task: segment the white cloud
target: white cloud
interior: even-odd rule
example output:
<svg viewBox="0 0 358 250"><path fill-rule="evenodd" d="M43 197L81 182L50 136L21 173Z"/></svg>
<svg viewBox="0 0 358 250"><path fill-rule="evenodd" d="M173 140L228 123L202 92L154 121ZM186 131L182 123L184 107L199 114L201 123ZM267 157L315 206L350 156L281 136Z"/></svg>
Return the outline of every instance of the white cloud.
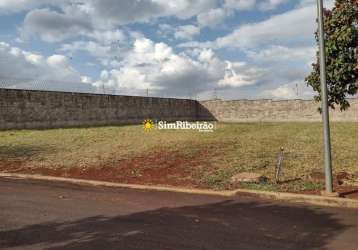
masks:
<svg viewBox="0 0 358 250"><path fill-rule="evenodd" d="M165 10L165 12L160 16L175 16L182 19L187 19L191 17L195 16L203 12L205 12L218 6L218 1L216 0L194 0L196 1L190 0L152 0L155 2L159 3Z"/></svg>
<svg viewBox="0 0 358 250"><path fill-rule="evenodd" d="M63 55L53 55L49 57L48 57L46 61L48 65L54 68L60 69L63 68L70 68L70 65L67 57Z"/></svg>
<svg viewBox="0 0 358 250"><path fill-rule="evenodd" d="M96 30L91 33L87 34L88 37L93 38L100 43L107 45L114 43L121 44L119 43L123 43L126 41L127 37L123 31L117 29L115 30L106 30L102 31L100 30Z"/></svg>
<svg viewBox="0 0 358 250"><path fill-rule="evenodd" d="M36 36L40 37L43 40L49 42L58 42L68 38L74 37L92 32L93 29L91 25L88 20L84 19L79 15L68 15L47 9L36 9L29 12L26 16L24 20L24 26L20 29L23 37L26 38L30 38Z"/></svg>
<svg viewBox="0 0 358 250"><path fill-rule="evenodd" d="M159 29L158 28L157 34L162 37L168 38L170 40L175 40L173 39L182 40L191 40L195 37L199 35L201 31L200 27L191 24L187 25L179 26L175 26L167 24L162 24L158 25Z"/></svg>
<svg viewBox="0 0 358 250"><path fill-rule="evenodd" d="M265 90L258 94L259 97L264 98L270 98L278 100L297 99L312 99L314 95L314 93L312 89L306 85L302 79L301 80L297 80L293 81L268 89Z"/></svg>
<svg viewBox="0 0 358 250"><path fill-rule="evenodd" d="M294 90L287 85L283 85L271 91L270 92L273 98L278 99L292 99L296 97Z"/></svg>
<svg viewBox="0 0 358 250"><path fill-rule="evenodd" d="M257 84L257 82L263 74L264 72L260 69L250 66L252 67L249 66L245 63L239 62L241 63L235 63L227 62L227 69L226 67L224 78L219 81L218 84L222 86L227 86L238 87Z"/></svg>
<svg viewBox="0 0 358 250"><path fill-rule="evenodd" d="M264 0L266 1L261 1L258 6L259 8L260 9L265 11L267 10L271 10L275 9L280 5L284 3L286 3L290 0Z"/></svg>
<svg viewBox="0 0 358 250"><path fill-rule="evenodd" d="M288 2L288 0L138 0L81 0L77 1L69 0L24 0L14 1L2 0L0 4L0 13L24 11L25 19L21 31L21 42L27 42L26 38L37 37L47 42L61 42L55 50L56 54L67 54L47 57L9 46L7 56L16 69L22 68L20 76L32 78L51 77L59 80L63 75L65 80L88 83L95 81L96 86L104 86L108 89L117 89L126 94L144 94L146 87L159 94L186 96L190 93L202 93L215 88L226 89L232 96L243 93L241 89L250 89L257 94L264 89L277 90L269 96L284 94L284 88L291 88L291 82L302 80L309 71L309 65L315 57L314 39L316 8L314 0L301 0L296 2L292 10L270 17L263 21L243 24L227 35L211 41L197 42L192 39L202 40L206 35L198 36L207 31L204 27L224 31L226 27L222 25L227 17L240 14L245 11L255 11L259 16L261 11L273 10ZM71 67L70 60L79 51L89 53L98 61L90 60L85 65L93 65L101 63L102 70L97 79L84 76ZM130 31L134 26L125 26L131 23L146 23L152 28L158 25L156 41L165 38L170 43L177 44L173 39L181 40L182 44L169 46L162 42L153 42L140 33L141 24L137 31ZM236 52L239 59L225 63L225 55ZM157 19L161 17L176 17L172 19ZM9 72L15 75L16 71L8 68ZM157 20L165 20L160 25ZM97 65L92 70L99 70ZM2 65L5 70L8 65ZM281 89L276 88L280 84Z"/></svg>
<svg viewBox="0 0 358 250"><path fill-rule="evenodd" d="M182 26L179 26L176 30L174 34L174 37L177 39L188 40L192 40L193 38L194 37L200 34L200 28L196 26L192 25L186 25Z"/></svg>
<svg viewBox="0 0 358 250"><path fill-rule="evenodd" d="M90 77L86 76L81 76L81 82L87 84L92 84L93 81Z"/></svg>
<svg viewBox="0 0 358 250"><path fill-rule="evenodd" d="M200 26L207 26L214 27L223 22L224 20L227 16L228 15L224 9L220 8L215 8L217 9L212 9L207 12L202 13L197 16L197 20Z"/></svg>
<svg viewBox="0 0 358 250"><path fill-rule="evenodd" d="M97 59L104 59L109 57L111 52L111 47L107 45L101 45L98 43L91 41L78 41L68 44L63 44L59 50L59 51L68 53L71 55L78 51L84 51L95 57Z"/></svg>
<svg viewBox="0 0 358 250"><path fill-rule="evenodd" d="M234 47L243 48L251 48L268 44L276 44L299 43L306 40L313 41L313 36L316 26L315 17L316 19L316 9L310 6L298 8L278 15L273 16L266 20L261 22L246 24L241 26L228 35L217 39L215 45L220 48Z"/></svg>
<svg viewBox="0 0 358 250"><path fill-rule="evenodd" d="M288 2L288 0L230 0L225 0L222 6L219 8L212 9L206 12L199 13L197 16L197 20L200 26L205 27L205 26L214 27L221 23L228 17L233 15L237 11L248 11L252 10L256 8L262 11L272 10L283 4Z"/></svg>
<svg viewBox="0 0 358 250"><path fill-rule="evenodd" d="M266 98L269 98L281 100L290 99L312 99L314 95L314 93L312 89L306 86L303 82L304 81L295 81L282 85L270 90L266 90L261 93L261 97L262 96Z"/></svg>
<svg viewBox="0 0 358 250"><path fill-rule="evenodd" d="M316 50L313 46L297 47L291 47L279 46L275 45L270 47L256 51L254 50L250 50L246 51L247 56L252 60L263 63L274 62L278 63L297 62L302 62L307 64L311 64L314 61Z"/></svg>
<svg viewBox="0 0 358 250"><path fill-rule="evenodd" d="M66 6L64 5L69 4L74 1L72 0L14 0L1 0L0 3L0 13L13 13L15 12L28 10L40 7L47 6Z"/></svg>
<svg viewBox="0 0 358 250"><path fill-rule="evenodd" d="M0 56L3 60L0 60L0 76L3 81L2 87L12 87L16 86L22 88L48 89L51 90L55 89L60 90L68 90L70 91L76 89L86 91L88 91L92 89L91 85L82 83L83 77L71 66L67 57L62 55L53 55L46 58L41 55L19 49L1 41L0 44Z"/></svg>
<svg viewBox="0 0 358 250"><path fill-rule="evenodd" d="M140 38L134 42L133 47L119 63L119 65L111 70L102 72L100 78L94 85L118 89L120 93L133 94L142 94L147 89L160 95L164 94L174 96L187 96L189 92L190 94L199 93L208 89L212 89L218 86L230 86L238 87L256 83L255 78L260 78L260 70L256 67L252 67L243 63L237 62L228 63L219 59L211 49L195 49L184 53L175 53L173 49L166 44L162 43L156 43L146 38ZM235 72L235 76L228 76L227 71L228 67Z"/></svg>
<svg viewBox="0 0 358 250"><path fill-rule="evenodd" d="M254 8L256 3L256 0L225 0L224 7L230 9L246 10L250 10Z"/></svg>
<svg viewBox="0 0 358 250"><path fill-rule="evenodd" d="M194 48L196 47L217 49L222 48L238 48L245 51L259 48L263 48L266 46L281 46L285 47L294 46L298 47L311 46L314 42L314 33L317 27L316 20L316 6L311 4L307 5L300 5L296 8L278 15L274 15L263 21L252 23L243 24L227 35L218 38L214 41L196 42L186 42L179 45L179 47Z"/></svg>
<svg viewBox="0 0 358 250"><path fill-rule="evenodd" d="M316 6L317 2L317 0L301 0L298 5L302 7L307 6ZM334 2L336 1L332 0L325 0L324 3L324 7L330 9L334 6Z"/></svg>
<svg viewBox="0 0 358 250"><path fill-rule="evenodd" d="M47 42L58 42L63 40L80 36L88 36L98 39L100 34L107 43L114 40L122 38L120 32L111 31L120 25L125 25L131 23L146 22L150 22L160 17L167 17L172 16L182 19L188 19L192 17L196 17L198 22L201 27L208 26L213 27L219 24L228 16L232 15L234 10L242 11L251 9L256 6L265 6L261 8L275 8L286 0L264 0L257 2L254 0L227 0L220 5L220 1L216 0L198 0L194 1L190 0L123 0L119 1L115 0L90 0L86 1L82 0L76 1L66 0L62 1L58 0L53 1L45 0L33 1L35 0L27 0L13 1L3 0L0 4L4 12L11 11L32 10L25 16L24 25L20 30L24 38L34 37L36 36ZM178 31L178 36L188 38L187 34L192 33L199 34L192 26L190 30L184 30ZM56 9L47 7L56 7Z"/></svg>
<svg viewBox="0 0 358 250"><path fill-rule="evenodd" d="M36 36L47 42L58 42L63 40L80 36L88 36L97 39L101 36L108 43L116 39L123 39L119 31L111 31L120 25L142 22L149 22L159 17L163 17L174 16L180 19L187 19L217 7L217 0L199 0L195 1L189 0L142 0L138 1L128 0L97 0L79 1L75 2L71 1L57 1L53 2L46 0L37 2L30 0L12 4L7 1L3 5L4 11L8 10L11 11L27 9L32 10L26 14L23 26L20 28L23 38L35 37ZM196 34L199 32L188 26L181 30L179 36L181 37L194 32ZM58 7L57 9L44 8L50 5ZM34 9L36 7L42 9Z"/></svg>
<svg viewBox="0 0 358 250"><path fill-rule="evenodd" d="M281 5L289 2L289 0L225 0L224 7L228 9L245 10L251 10L255 8L257 8L262 11L266 11L275 9L279 6Z"/></svg>

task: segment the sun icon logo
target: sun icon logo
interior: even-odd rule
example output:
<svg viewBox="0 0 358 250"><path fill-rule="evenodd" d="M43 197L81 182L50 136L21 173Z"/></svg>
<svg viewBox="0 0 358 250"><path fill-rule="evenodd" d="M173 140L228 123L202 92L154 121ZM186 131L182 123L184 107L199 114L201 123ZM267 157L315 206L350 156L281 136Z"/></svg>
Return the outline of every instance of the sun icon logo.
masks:
<svg viewBox="0 0 358 250"><path fill-rule="evenodd" d="M143 127L145 131L150 131L154 126L153 121L150 119L146 119L145 121L144 119L143 126Z"/></svg>

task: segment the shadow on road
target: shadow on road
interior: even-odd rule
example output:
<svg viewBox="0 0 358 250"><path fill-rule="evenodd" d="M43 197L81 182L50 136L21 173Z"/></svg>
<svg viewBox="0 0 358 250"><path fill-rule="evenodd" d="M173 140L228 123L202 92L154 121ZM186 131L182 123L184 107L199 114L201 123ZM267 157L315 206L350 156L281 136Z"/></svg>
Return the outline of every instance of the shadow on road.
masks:
<svg viewBox="0 0 358 250"><path fill-rule="evenodd" d="M340 234L350 226L342 224L331 215L319 209L313 209L275 204L264 205L260 203L251 202L243 203L238 203L234 201L226 201L204 205L173 208L165 208L122 216L112 217L100 216L90 217L75 221L50 223L27 226L16 230L0 232L0 248L16 247L20 249L30 246L37 249L49 248L54 249L172 249L299 249L311 249L316 248L325 249L332 238Z"/></svg>

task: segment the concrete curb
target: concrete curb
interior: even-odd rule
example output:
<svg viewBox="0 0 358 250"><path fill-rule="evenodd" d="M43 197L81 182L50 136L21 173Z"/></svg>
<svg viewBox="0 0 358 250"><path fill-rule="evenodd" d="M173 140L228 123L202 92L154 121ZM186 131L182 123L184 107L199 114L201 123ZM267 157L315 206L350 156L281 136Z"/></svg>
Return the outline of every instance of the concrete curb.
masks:
<svg viewBox="0 0 358 250"><path fill-rule="evenodd" d="M314 205L333 207L352 208L358 209L358 200L346 198L334 197L330 197L315 195L310 195L290 193L279 192L263 191L253 190L239 189L234 191L236 191L236 195L243 194L254 196L266 199L271 199L284 201L298 203L304 203Z"/></svg>
<svg viewBox="0 0 358 250"><path fill-rule="evenodd" d="M231 191L217 191L202 189L197 189L181 188L161 186L142 185L136 184L125 184L117 183L102 181L98 181L79 179L59 177L55 177L49 176L24 174L4 173L0 173L0 177L5 177L27 179L39 180L52 181L56 181L69 183L76 184L98 186L112 187L123 188L127 188L145 190L161 191L174 192L186 193L208 195L224 196L229 197L233 196L237 193L235 190Z"/></svg>
<svg viewBox="0 0 358 250"><path fill-rule="evenodd" d="M345 198L320 196L278 192L262 191L242 189L238 189L230 191L216 191L204 189L196 189L182 188L159 186L114 183L110 182L78 179L59 177L26 174L6 173L0 173L0 177L14 178L38 180L63 182L75 184L86 185L110 187L125 188L144 190L171 192L187 193L191 194L212 195L218 196L233 197L238 195L242 195L274 200L298 203L305 203L314 205L334 207L353 208L358 209L358 200Z"/></svg>

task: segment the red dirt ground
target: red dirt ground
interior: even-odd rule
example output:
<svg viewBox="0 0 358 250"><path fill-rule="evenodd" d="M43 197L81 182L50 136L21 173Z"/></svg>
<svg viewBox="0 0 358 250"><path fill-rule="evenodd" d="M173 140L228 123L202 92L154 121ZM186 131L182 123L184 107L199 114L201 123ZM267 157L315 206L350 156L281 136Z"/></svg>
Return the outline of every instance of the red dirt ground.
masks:
<svg viewBox="0 0 358 250"><path fill-rule="evenodd" d="M22 162L0 162L0 171L5 172L36 174L63 177L106 181L136 184L155 184L171 186L198 187L202 185L195 181L195 176L203 167L210 168L210 164L206 160L209 154L208 150L204 149L192 155L185 155L181 152L177 151L167 151L163 150L156 152L124 160L113 166L106 166L82 168L49 168L43 167L39 168L30 166Z"/></svg>
<svg viewBox="0 0 358 250"><path fill-rule="evenodd" d="M153 184L169 186L176 186L193 188L197 187L204 188L209 188L205 184L198 182L198 174L204 170L212 170L216 167L206 160L216 155L206 149L201 149L194 154L186 155L182 152L176 151L161 150L153 153L134 157L130 159L123 160L116 165L112 166L107 166L80 168L59 168L33 167L27 163L18 161L6 162L0 162L0 172L22 173L29 174L36 174L52 176L73 178L106 181L133 184ZM339 185L340 179L344 180L347 176L342 176L340 172L335 178L335 185L334 189L343 197L358 199L358 187ZM320 190L301 191L300 193L320 195Z"/></svg>

